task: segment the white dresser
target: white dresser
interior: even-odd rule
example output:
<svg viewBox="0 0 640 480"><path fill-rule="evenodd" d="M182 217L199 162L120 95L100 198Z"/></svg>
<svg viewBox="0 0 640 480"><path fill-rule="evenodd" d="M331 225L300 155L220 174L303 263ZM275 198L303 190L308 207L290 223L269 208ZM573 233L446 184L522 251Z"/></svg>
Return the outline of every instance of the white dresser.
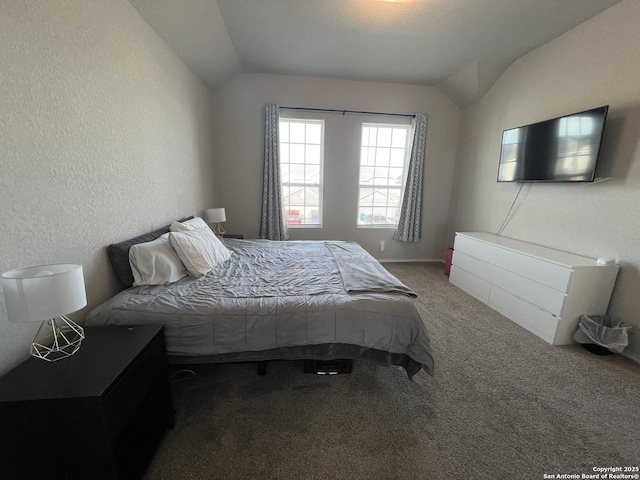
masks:
<svg viewBox="0 0 640 480"><path fill-rule="evenodd" d="M490 234L461 232L456 234L450 278L450 282L487 304L495 310L552 344L563 344L574 343L573 336L582 314L605 315L619 269L619 265L599 265L596 260L516 240Z"/></svg>

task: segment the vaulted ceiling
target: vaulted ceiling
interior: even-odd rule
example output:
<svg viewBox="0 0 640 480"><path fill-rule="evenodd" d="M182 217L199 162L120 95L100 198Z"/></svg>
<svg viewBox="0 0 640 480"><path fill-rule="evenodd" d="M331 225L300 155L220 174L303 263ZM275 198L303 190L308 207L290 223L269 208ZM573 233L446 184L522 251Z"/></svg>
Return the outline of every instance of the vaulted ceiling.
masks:
<svg viewBox="0 0 640 480"><path fill-rule="evenodd" d="M207 86L212 92L240 73L270 73L438 86L461 107L480 99L512 62L612 6L621 0L253 0L129 0L141 15Z"/></svg>

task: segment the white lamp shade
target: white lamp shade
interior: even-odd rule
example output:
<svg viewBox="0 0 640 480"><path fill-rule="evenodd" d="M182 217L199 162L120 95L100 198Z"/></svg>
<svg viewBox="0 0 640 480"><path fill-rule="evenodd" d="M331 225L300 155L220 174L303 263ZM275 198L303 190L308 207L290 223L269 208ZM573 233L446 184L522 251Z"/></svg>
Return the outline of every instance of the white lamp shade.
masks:
<svg viewBox="0 0 640 480"><path fill-rule="evenodd" d="M4 293L6 307L9 320L13 322L42 321L68 314L81 309L87 304L82 266L74 264L55 264L17 269L2 274L2 286Z"/></svg>
<svg viewBox="0 0 640 480"><path fill-rule="evenodd" d="M226 217L225 208L214 208L212 209L207 209L205 212L206 221L209 223L218 223L226 221Z"/></svg>

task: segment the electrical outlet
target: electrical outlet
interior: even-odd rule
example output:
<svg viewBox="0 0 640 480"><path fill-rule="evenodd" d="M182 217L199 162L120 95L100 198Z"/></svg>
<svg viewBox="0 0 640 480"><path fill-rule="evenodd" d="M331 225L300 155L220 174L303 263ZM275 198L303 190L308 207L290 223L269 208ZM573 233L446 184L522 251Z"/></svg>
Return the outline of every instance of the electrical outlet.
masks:
<svg viewBox="0 0 640 480"><path fill-rule="evenodd" d="M385 241L380 241L380 250L381 252L385 251Z"/></svg>

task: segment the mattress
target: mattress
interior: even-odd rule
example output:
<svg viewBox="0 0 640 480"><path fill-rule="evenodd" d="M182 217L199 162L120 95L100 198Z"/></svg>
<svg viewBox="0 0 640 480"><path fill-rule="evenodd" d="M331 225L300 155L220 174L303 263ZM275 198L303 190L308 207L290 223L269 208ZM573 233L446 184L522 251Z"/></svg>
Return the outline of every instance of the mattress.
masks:
<svg viewBox="0 0 640 480"><path fill-rule="evenodd" d="M428 334L414 303L415 293L387 271L357 243L332 241L286 241L222 239L232 253L231 258L201 278L187 277L169 285L132 287L121 292L91 312L85 325L117 325L164 324L168 355L187 361L236 361L296 358L367 358L379 363L402 365L411 376L421 369L433 374L433 358Z"/></svg>

